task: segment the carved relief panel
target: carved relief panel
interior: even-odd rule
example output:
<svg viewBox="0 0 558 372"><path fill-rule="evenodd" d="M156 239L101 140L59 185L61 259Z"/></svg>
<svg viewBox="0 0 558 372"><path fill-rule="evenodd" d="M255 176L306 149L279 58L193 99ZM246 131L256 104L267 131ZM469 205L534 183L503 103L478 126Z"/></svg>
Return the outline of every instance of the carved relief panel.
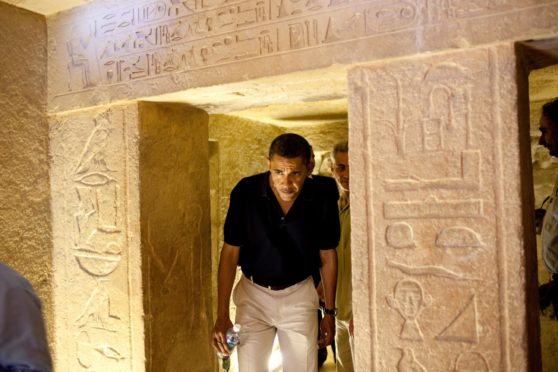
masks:
<svg viewBox="0 0 558 372"><path fill-rule="evenodd" d="M136 228L130 225L130 215L138 214L131 209L135 205L127 199L135 193L129 183L131 163L136 158L133 151L127 152L135 139L136 112L122 107L101 111L55 116L51 118L51 151L53 164L52 181L54 210L57 215L54 219L56 266L61 268L55 272L57 313L66 314L64 321L57 325L57 345L60 349L56 357L65 356L58 361L59 369L71 371L135 371L134 358L141 358L143 344L136 336L140 349L134 348L132 340L138 328L138 320L142 317L141 300L138 307L132 295L140 295L140 283L133 281L140 269L129 264L131 260L137 259L137 246L133 238Z"/></svg>
<svg viewBox="0 0 558 372"><path fill-rule="evenodd" d="M368 304L362 303L357 294L355 303L361 308L370 308L370 314L359 314L362 320L368 319L373 333L370 343L371 370L423 371L512 370L511 360L519 355L510 356L510 336L509 299L510 281L521 283L521 275L508 269L516 256L511 252L504 232L507 227L503 183L515 181L504 179L504 149L508 144L501 140L504 125L500 113L507 104L502 104L500 86L510 83L501 77L505 73L511 73L510 64L499 64L502 51L507 58L511 49L493 47L385 63L354 69L350 76L351 92L355 95L351 105L352 187L364 190L363 208L358 195L353 195L353 224L364 226L367 236L352 237L356 252L360 242L369 256L367 262L356 253L357 291L359 287L358 269L370 271L370 296Z"/></svg>
<svg viewBox="0 0 558 372"><path fill-rule="evenodd" d="M95 103L110 97L92 94L94 90L105 87L120 97L132 98L141 93L130 84L143 81L141 95L154 94L153 88L162 89L152 80L158 78L171 90L183 89L192 85L204 70L252 61L256 64L269 64L263 58L349 43L362 47L361 39L369 39L376 53L355 53L351 61L407 54L415 51L454 47L456 42L469 40L468 28L477 25L484 30L485 42L496 40L499 20L504 17L515 17L528 11L546 13L542 7L535 7L529 1L513 0L400 0L395 1L357 0L189 0L185 1L162 0L138 2L121 1L102 7L91 4L51 18L49 24L49 33L52 37L49 72L57 78L49 79L49 95L53 103L73 105L72 96L86 97ZM425 117L422 125L428 132L424 139L428 147L439 146L436 126L440 124L435 118ZM323 51L317 53L316 67L323 67L340 60L347 61L347 56L329 56L326 64ZM465 27L455 26L456 21L474 22ZM443 92L434 90L432 99L436 101ZM446 29L451 38L439 38ZM184 73L195 71L195 76L185 76ZM345 51L353 50L346 46Z"/></svg>

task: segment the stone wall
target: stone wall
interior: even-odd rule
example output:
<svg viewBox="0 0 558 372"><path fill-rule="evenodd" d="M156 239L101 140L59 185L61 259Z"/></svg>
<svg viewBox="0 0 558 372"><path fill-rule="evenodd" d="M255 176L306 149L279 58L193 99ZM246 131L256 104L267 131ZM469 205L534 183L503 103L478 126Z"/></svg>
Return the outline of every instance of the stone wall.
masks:
<svg viewBox="0 0 558 372"><path fill-rule="evenodd" d="M48 123L46 117L47 87L47 47L46 20L41 16L4 4L0 3L0 106L0 202L0 261L12 267L29 279L42 301L49 339L52 343L54 319L52 288L53 266L52 262L53 248L51 226L52 221L50 201L51 193L49 181L49 140Z"/></svg>
<svg viewBox="0 0 558 372"><path fill-rule="evenodd" d="M535 303L526 304L526 284L533 268L525 265L535 253L530 224L523 219L523 210L533 208L521 190L521 160L529 156L528 149L520 148L517 103L516 65L513 45L508 43L397 60L389 60L356 68L350 74L350 109L352 237L354 306L357 370L368 371L399 370L427 370L524 371L537 368L529 361L531 341L526 314L538 311Z"/></svg>
<svg viewBox="0 0 558 372"><path fill-rule="evenodd" d="M213 349L207 340L213 326L211 282L211 262L210 237L208 116L204 111L179 104L168 104L140 103L140 179L143 289L144 293L146 370L170 372L184 370L209 371L215 370Z"/></svg>
<svg viewBox="0 0 558 372"><path fill-rule="evenodd" d="M54 362L57 371L97 370L116 371L144 371L142 284L140 246L139 173L138 144L139 140L137 103L55 114L49 117L50 135L50 165L53 247L53 263L55 334Z"/></svg>
<svg viewBox="0 0 558 372"><path fill-rule="evenodd" d="M354 63L437 50L461 48L503 40L526 39L558 32L558 3L554 0L500 0L488 1L400 0L392 2L357 0L315 0L300 2L290 0L180 1L134 2L129 0L116 2L104 1L95 2L48 17L49 43L48 107L50 111L101 104L116 100L150 96L202 86L206 86L328 66L335 63Z"/></svg>

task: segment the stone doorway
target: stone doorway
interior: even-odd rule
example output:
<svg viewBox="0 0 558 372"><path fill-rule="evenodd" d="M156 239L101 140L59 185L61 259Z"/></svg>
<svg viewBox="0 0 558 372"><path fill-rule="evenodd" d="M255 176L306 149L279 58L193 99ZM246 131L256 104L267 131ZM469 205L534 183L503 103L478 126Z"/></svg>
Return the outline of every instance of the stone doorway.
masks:
<svg viewBox="0 0 558 372"><path fill-rule="evenodd" d="M529 137L531 151L530 164L526 164L526 170L532 167L534 198L534 208L548 209L548 201L544 200L551 194L557 172L556 161L549 155L547 150L538 144L540 133L538 128L542 105L558 96L556 81L558 77L558 39L543 39L517 43L516 47L519 63L518 71L520 79L524 85L520 91L520 108L523 104L523 109L521 117L521 126L530 129ZM542 371L554 371L558 369L558 361L556 357L558 341L557 337L558 323L553 316L553 310L551 306L544 311L531 314L536 318L538 313L540 320L540 340ZM538 267L538 275L532 275L532 291L533 301L537 301L537 286L549 281L550 275L545 268L542 260L540 234L536 233L538 261L533 265Z"/></svg>
<svg viewBox="0 0 558 372"><path fill-rule="evenodd" d="M342 66L326 69L223 86L204 88L150 99L140 105L140 152L140 163L144 163L146 182L142 181L142 211L145 205L156 205L162 199L158 214L146 207L143 216L154 215L155 220L162 210L164 223L142 223L144 295L147 370L175 370L185 363L199 366L200 370L211 367L216 358L208 343L201 343L212 327L216 305L216 274L222 239L223 223L228 206L228 197L234 185L243 177L267 170L267 150L272 139L281 133L294 132L303 135L312 144L316 157L315 174L329 175L327 155L335 143L347 138L346 70ZM161 179L177 178L184 187L174 191L163 183L164 190L160 189ZM184 207L192 197L197 198L195 215L199 217L198 223L193 223L191 211ZM188 235L196 235L204 250L197 249ZM195 179L188 179L179 168L188 166L187 174L195 175ZM173 350L197 350L187 357ZM280 364L269 362L273 371L280 371ZM211 249L207 248L209 226L211 226ZM209 144L203 152L199 149L204 143ZM170 159L182 165L164 163ZM174 244L168 240L172 235L176 238ZM231 316L234 321L235 310L232 305ZM166 291L151 290L168 287ZM203 251L211 252L210 259ZM176 246L184 246L182 253ZM201 196L205 189L210 194ZM160 253L155 246L163 248Z"/></svg>

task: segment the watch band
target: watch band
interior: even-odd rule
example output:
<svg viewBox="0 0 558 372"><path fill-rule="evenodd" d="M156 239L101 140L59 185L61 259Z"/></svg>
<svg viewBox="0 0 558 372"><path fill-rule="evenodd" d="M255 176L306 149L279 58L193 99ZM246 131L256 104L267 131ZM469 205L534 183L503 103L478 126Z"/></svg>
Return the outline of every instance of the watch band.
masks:
<svg viewBox="0 0 558 372"><path fill-rule="evenodd" d="M324 313L324 314L333 315L331 316L336 316L337 314L337 309L333 308L335 309L328 309L324 307L323 309Z"/></svg>

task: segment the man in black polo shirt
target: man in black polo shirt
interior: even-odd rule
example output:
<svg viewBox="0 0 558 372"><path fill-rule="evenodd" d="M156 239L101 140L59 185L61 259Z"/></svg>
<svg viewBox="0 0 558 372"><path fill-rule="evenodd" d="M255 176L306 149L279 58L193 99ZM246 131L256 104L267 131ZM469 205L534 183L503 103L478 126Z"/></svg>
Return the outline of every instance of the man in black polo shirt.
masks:
<svg viewBox="0 0 558 372"><path fill-rule="evenodd" d="M221 253L218 278L218 314L213 333L213 344L216 350L225 354L231 353L226 344L225 333L232 325L229 314L229 303L237 266L241 267L243 275L234 291L233 300L237 307L236 323L242 326L240 344L238 348L240 372L265 372L276 333L283 357L283 372L317 372L318 328L316 314L319 299L311 276L320 267L325 296L325 315L320 325L320 346L330 345L335 333L335 295L337 268L336 248L340 237L337 201L338 193L334 180L308 178L311 168L311 147L303 137L288 133L275 138L269 149L269 172L242 179L231 192L229 209L225 223L225 242Z"/></svg>

